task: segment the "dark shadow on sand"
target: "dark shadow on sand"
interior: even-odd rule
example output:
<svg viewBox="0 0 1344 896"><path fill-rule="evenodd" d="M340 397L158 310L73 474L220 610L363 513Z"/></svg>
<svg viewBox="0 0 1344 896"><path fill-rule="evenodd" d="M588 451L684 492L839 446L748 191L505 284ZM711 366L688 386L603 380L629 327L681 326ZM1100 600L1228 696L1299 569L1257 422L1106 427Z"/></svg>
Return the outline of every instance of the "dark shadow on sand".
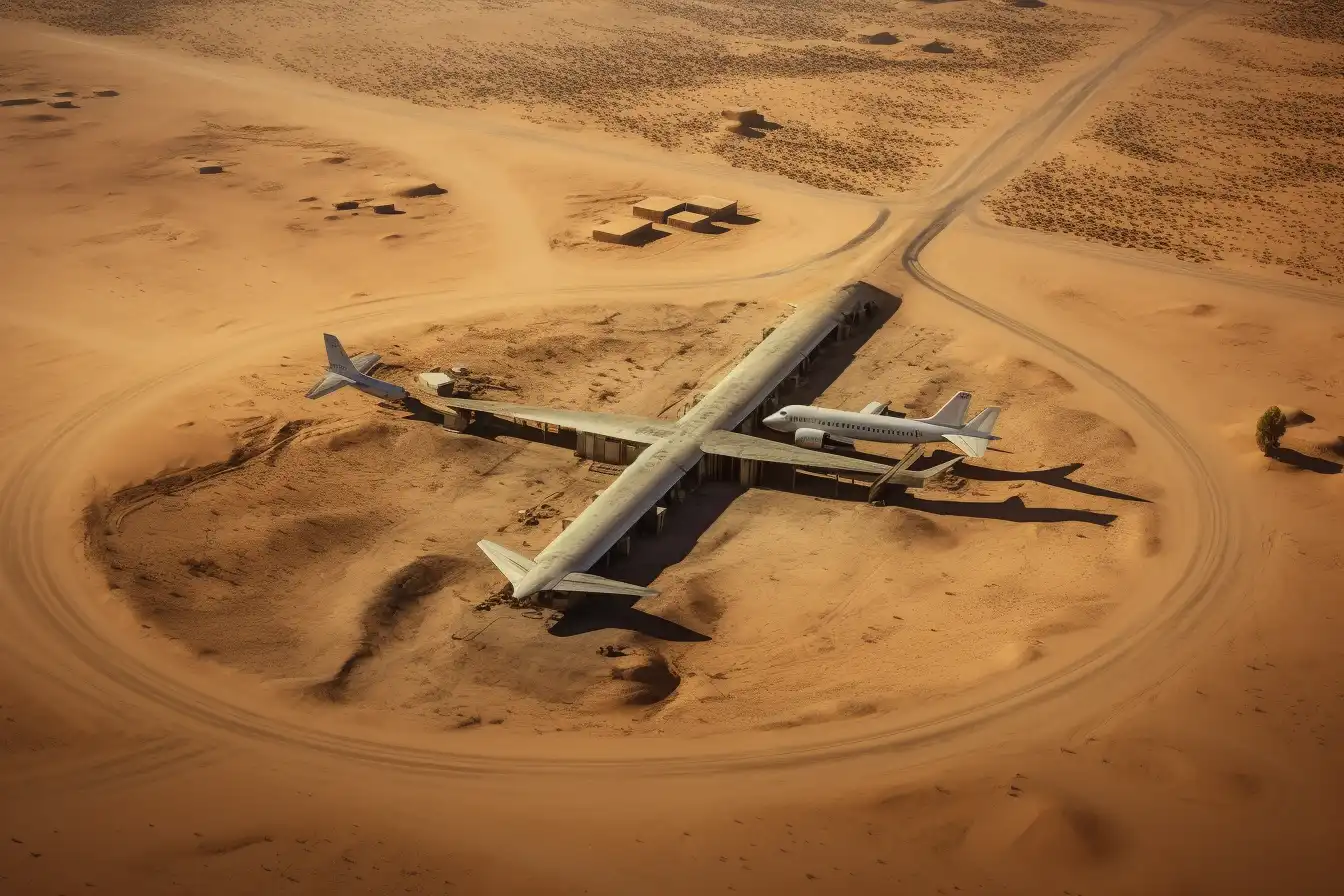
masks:
<svg viewBox="0 0 1344 896"><path fill-rule="evenodd" d="M569 637L609 629L629 631L659 640L677 642L702 642L711 640L710 636L693 630L671 620L634 608L635 598L600 595L590 595L577 605L565 611L561 619L550 627L549 633L558 637Z"/></svg>
<svg viewBox="0 0 1344 896"><path fill-rule="evenodd" d="M1078 482L1068 478L1083 467L1084 463L1073 463L1054 468L1032 471L1014 471L976 465L964 460L952 468L952 473L965 479L988 482L1031 481L1096 497L1133 502L1151 503L1148 499L1126 493ZM957 454L940 450L932 452L934 463L945 461Z"/></svg>
<svg viewBox="0 0 1344 896"><path fill-rule="evenodd" d="M1344 467L1341 463L1305 454L1295 450L1282 447L1274 450L1269 456L1273 459L1300 470L1326 475L1339 474Z"/></svg>
<svg viewBox="0 0 1344 896"><path fill-rule="evenodd" d="M662 230L655 228L651 228L650 230L626 243L612 245L624 245L632 247L639 248L646 246L672 235L670 231Z"/></svg>
<svg viewBox="0 0 1344 896"><path fill-rule="evenodd" d="M1119 518L1113 513L1098 513L1093 510L1072 510L1065 508L1033 508L1016 495L1001 501L945 501L916 497L908 492L892 497L888 504L912 510L922 510L927 513L936 513L940 516L959 516L979 520L1003 520L1009 523L1088 523L1092 525L1109 525Z"/></svg>
<svg viewBox="0 0 1344 896"><path fill-rule="evenodd" d="M1027 506L1021 497L1015 496L999 502L940 500L917 497L908 493L894 495L889 501L889 505L941 515L1031 523L1052 523L1077 522L1109 527L1118 515L1091 511L1060 508Z"/></svg>

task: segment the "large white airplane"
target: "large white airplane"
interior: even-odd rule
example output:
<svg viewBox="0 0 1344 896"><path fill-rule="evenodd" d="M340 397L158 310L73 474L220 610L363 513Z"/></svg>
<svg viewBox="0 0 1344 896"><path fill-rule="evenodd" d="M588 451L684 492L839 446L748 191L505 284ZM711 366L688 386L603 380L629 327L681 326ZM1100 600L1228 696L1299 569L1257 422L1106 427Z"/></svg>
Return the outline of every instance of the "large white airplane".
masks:
<svg viewBox="0 0 1344 896"><path fill-rule="evenodd" d="M917 444L948 441L970 457L983 457L990 442L999 438L992 433L1001 409L995 407L987 408L970 421L964 422L972 395L965 391L958 393L931 417L914 419L887 416L885 403L872 402L859 412L800 405L790 405L764 418L763 423L776 431L793 433L796 445L812 449L822 449L828 442L851 446L858 441Z"/></svg>
<svg viewBox="0 0 1344 896"><path fill-rule="evenodd" d="M694 473L705 454L877 477L898 486L918 487L950 468L960 457L921 471L789 445L736 431L780 385L836 328L853 319L867 303L860 284L842 288L817 304L800 308L774 330L677 422L629 415L559 409L463 398L411 399L404 388L368 375L378 357L366 354L352 361L334 335L324 334L328 369L307 395L314 399L348 386L384 400L445 406L449 413L483 414L562 427L644 446L633 462L546 547L532 559L485 539L477 545L510 581L515 599L551 592L613 594L639 597L656 595L653 589L592 575L586 571L598 561L686 476Z"/></svg>

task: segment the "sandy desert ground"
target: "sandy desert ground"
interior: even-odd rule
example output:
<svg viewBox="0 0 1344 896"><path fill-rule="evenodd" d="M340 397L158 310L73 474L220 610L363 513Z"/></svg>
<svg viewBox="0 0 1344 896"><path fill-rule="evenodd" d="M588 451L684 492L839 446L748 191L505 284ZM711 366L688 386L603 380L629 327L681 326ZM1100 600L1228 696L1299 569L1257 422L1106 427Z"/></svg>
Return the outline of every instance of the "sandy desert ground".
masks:
<svg viewBox="0 0 1344 896"><path fill-rule="evenodd" d="M1238 5L1107 2L484 4L87 4L80 0L0 1L0 268L5 272L0 349L19 378L0 398L0 578L0 888L3 892L698 893L1335 893L1344 879L1344 649L1339 538L1344 458L1344 237L1338 224L1340 15L1330 3L1288 0ZM611 476L558 445L451 433L358 395L302 398L321 368L320 332L383 355L382 375L409 385L421 369L467 365L483 397L675 418L796 306L858 279L885 303L877 323L825 356L798 399L851 408L879 397L912 414L929 413L959 387L1005 409L996 451L885 507L818 483L795 492L709 484L610 573L662 591L615 616L553 615L490 604L501 577L473 545L480 537L536 552ZM738 197L744 213L714 235L672 231L641 248L593 243L589 227L647 194ZM1274 403L1293 421L1275 460L1256 451L1253 420ZM769 127L724 131L719 107L759 104Z"/></svg>

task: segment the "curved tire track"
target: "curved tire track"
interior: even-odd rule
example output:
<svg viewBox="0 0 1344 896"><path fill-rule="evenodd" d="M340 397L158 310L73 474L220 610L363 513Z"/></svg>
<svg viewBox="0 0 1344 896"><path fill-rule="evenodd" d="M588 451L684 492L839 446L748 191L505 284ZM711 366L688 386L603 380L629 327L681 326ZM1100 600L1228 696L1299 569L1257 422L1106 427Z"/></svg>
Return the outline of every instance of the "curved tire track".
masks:
<svg viewBox="0 0 1344 896"><path fill-rule="evenodd" d="M973 198L1020 160L1025 151L954 199L903 248L901 264L917 280L957 304L1057 354L1094 376L1128 403L1171 444L1191 475L1200 503L1201 532L1195 552L1156 616L1120 633L1065 668L1008 693L962 706L947 706L924 718L879 719L865 730L800 737L786 746L777 732L761 738L754 748L713 751L695 747L669 754L637 749L627 738L620 743L622 754L609 757L565 757L538 744L527 754L448 752L351 736L296 723L281 713L267 714L214 697L114 644L83 605L87 596L76 575L59 567L71 558L51 549L50 535L68 534L68 523L51 511L51 493L70 479L60 460L91 426L114 417L113 405L154 394L181 374L176 370L93 402L60 424L45 449L22 460L0 494L0 530L16 536L0 567L45 628L55 632L83 666L134 697L204 729L321 752L349 760L435 774L612 773L656 775L691 774L792 765L873 751L906 748L952 737L1052 699L1138 651L1179 634L1206 608L1229 570L1236 535L1228 524L1229 509L1212 473L1175 424L1162 410L1114 373L1063 344L945 285L923 267L919 255L964 209ZM1031 116L1047 134L1061 126L1112 73L1182 21L1166 16L1146 37L1098 71L1070 85L1062 102ZM832 258L861 245L880 231L885 218L832 254ZM1006 136L963 174L967 180L999 148L1013 142ZM357 311L346 319L359 319L379 314L385 307ZM1013 136L1032 136L1030 127L1010 131ZM614 287L607 285L591 289L595 294Z"/></svg>

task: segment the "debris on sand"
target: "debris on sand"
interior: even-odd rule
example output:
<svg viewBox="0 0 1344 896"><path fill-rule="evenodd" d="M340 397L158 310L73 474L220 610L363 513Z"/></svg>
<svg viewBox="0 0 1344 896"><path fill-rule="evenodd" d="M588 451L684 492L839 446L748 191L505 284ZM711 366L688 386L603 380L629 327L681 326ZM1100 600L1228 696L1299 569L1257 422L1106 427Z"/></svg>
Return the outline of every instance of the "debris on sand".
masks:
<svg viewBox="0 0 1344 896"><path fill-rule="evenodd" d="M397 195L403 198L419 198L442 195L446 194L448 191L433 182L410 186L401 189L397 191Z"/></svg>
<svg viewBox="0 0 1344 896"><path fill-rule="evenodd" d="M76 104L69 100L58 100L47 103L53 108L66 109L70 109L79 108Z"/></svg>
<svg viewBox="0 0 1344 896"><path fill-rule="evenodd" d="M859 41L874 45L894 45L900 42L900 38L896 35L888 31L881 31L874 33L861 35Z"/></svg>
<svg viewBox="0 0 1344 896"><path fill-rule="evenodd" d="M26 98L15 98L0 100L0 107L4 107L39 104L43 101L39 98L24 97Z"/></svg>
<svg viewBox="0 0 1344 896"><path fill-rule="evenodd" d="M93 96L103 98L116 97L120 95L119 91L111 89L105 89L101 90L93 91Z"/></svg>
<svg viewBox="0 0 1344 896"><path fill-rule="evenodd" d="M405 212L399 211L394 203L381 203L373 206L373 211L377 214L389 215L396 214L402 214Z"/></svg>
<svg viewBox="0 0 1344 896"><path fill-rule="evenodd" d="M198 167L198 173L204 175L218 174L224 171L223 165L211 164Z"/></svg>
<svg viewBox="0 0 1344 896"><path fill-rule="evenodd" d="M733 107L722 110L721 116L743 126L751 127L765 122L765 117L754 107Z"/></svg>
<svg viewBox="0 0 1344 896"><path fill-rule="evenodd" d="M516 512L520 523L527 526L536 526L544 519L550 519L558 516L560 511L549 504L544 502L531 508L521 509Z"/></svg>
<svg viewBox="0 0 1344 896"><path fill-rule="evenodd" d="M919 47L926 53L947 54L953 53L954 49L949 45L939 39L935 39Z"/></svg>
<svg viewBox="0 0 1344 896"><path fill-rule="evenodd" d="M333 208L339 211L344 211L358 209L360 205L359 200L346 200L333 203Z"/></svg>

